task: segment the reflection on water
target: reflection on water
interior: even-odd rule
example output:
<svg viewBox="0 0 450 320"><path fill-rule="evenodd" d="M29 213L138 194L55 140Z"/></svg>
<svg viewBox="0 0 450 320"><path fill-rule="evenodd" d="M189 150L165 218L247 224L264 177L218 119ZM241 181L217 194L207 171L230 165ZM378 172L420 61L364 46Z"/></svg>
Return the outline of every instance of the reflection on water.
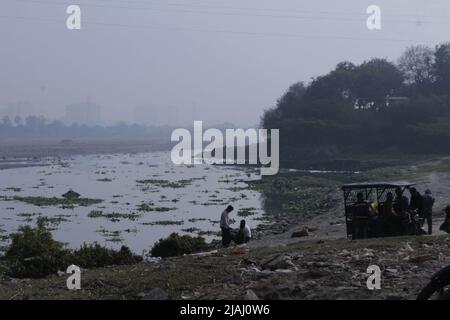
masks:
<svg viewBox="0 0 450 320"><path fill-rule="evenodd" d="M253 190L248 190L246 181L260 179L259 170L245 169L209 165L189 166L173 166L168 153L157 153L77 156L61 161L52 161L49 166L18 168L0 171L0 236L16 231L19 226L27 224L34 225L38 216L47 217L52 228L55 239L66 243L71 247L77 247L84 243L97 242L112 247L126 245L136 252L149 249L155 241L174 232L196 234L200 232L208 241L216 237L213 233L220 231L219 225L220 213L231 202L236 209L231 216L237 221L233 227L238 227L238 222L241 218L236 215L240 208L250 226L255 227L259 221L254 219L262 215L260 194ZM83 198L102 199L101 203L85 207L79 206L58 205L41 207L11 199L15 196L26 197L59 197L70 189L80 193Z"/></svg>

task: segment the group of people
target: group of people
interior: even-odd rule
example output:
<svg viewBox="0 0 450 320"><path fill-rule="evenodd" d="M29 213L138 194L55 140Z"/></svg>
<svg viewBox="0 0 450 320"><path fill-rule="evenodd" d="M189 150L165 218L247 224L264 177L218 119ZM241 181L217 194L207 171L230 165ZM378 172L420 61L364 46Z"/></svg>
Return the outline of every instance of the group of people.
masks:
<svg viewBox="0 0 450 320"><path fill-rule="evenodd" d="M353 205L353 238L366 238L370 236L384 236L405 235L421 233L426 233L422 228L426 221L428 228L427 232L431 235L433 231L432 219L433 211L433 207L435 200L430 190L428 188L423 196L415 187L409 187L410 199L404 194L401 188L395 189L395 195L391 192L387 192L385 202L377 204L375 203L371 204L364 199L364 195L361 192L357 194L357 200Z"/></svg>
<svg viewBox="0 0 450 320"><path fill-rule="evenodd" d="M231 228L229 215L234 209L230 204L221 214L220 225L222 233L222 243L223 247L228 247L233 240L237 244L241 244L249 242L251 239L251 229L245 220L241 220L239 229L237 232Z"/></svg>

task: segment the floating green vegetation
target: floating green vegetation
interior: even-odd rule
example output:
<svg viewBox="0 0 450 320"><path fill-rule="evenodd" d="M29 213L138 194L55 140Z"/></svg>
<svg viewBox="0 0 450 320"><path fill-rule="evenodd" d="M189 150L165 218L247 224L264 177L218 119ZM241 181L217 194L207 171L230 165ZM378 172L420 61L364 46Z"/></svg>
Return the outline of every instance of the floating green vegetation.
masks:
<svg viewBox="0 0 450 320"><path fill-rule="evenodd" d="M60 208L63 209L73 209L76 207L72 204L67 204L69 205L61 205Z"/></svg>
<svg viewBox="0 0 450 320"><path fill-rule="evenodd" d="M248 187L239 187L235 186L237 187L224 188L227 190L234 192L238 192L246 190L248 190Z"/></svg>
<svg viewBox="0 0 450 320"><path fill-rule="evenodd" d="M68 219L64 217L66 216L60 215L51 217L45 216L41 217L42 221L46 224L58 225L63 222L67 222L71 220Z"/></svg>
<svg viewBox="0 0 450 320"><path fill-rule="evenodd" d="M238 210L237 216L241 217L245 217L250 216L257 214L257 212L255 212L255 208L242 208Z"/></svg>
<svg viewBox="0 0 450 320"><path fill-rule="evenodd" d="M221 231L210 231L212 230L204 231L202 230L196 233L200 236L213 236L220 237L221 235Z"/></svg>
<svg viewBox="0 0 450 320"><path fill-rule="evenodd" d="M201 203L195 200L192 200L188 202L191 203L195 205L207 206L211 206L224 205L228 204L228 202L224 200L216 199L209 199L212 201L208 202L205 202Z"/></svg>
<svg viewBox="0 0 450 320"><path fill-rule="evenodd" d="M24 218L32 217L38 215L43 215L40 213L18 213L17 216L20 217L26 217Z"/></svg>
<svg viewBox="0 0 450 320"><path fill-rule="evenodd" d="M80 198L76 199L57 198L55 197L50 198L42 197L25 197L15 196L10 199L17 201L20 201L29 204L37 206L56 206L60 205L65 206L72 206L76 205L83 206L88 206L96 204L103 202L103 200L97 199Z"/></svg>
<svg viewBox="0 0 450 320"><path fill-rule="evenodd" d="M117 212L111 213L103 213L103 211L93 210L88 215L89 218L105 218L110 220L114 222L120 221L120 219L128 219L134 221L140 217L140 215L135 213L115 213Z"/></svg>
<svg viewBox="0 0 450 320"><path fill-rule="evenodd" d="M187 180L183 180L172 182L167 180L151 179L148 179L144 180L137 180L136 182L140 184L144 184L147 185L149 184L164 188L183 188L190 184L191 183Z"/></svg>
<svg viewBox="0 0 450 320"><path fill-rule="evenodd" d="M110 231L103 228L101 229L96 230L96 232L100 233L104 236L106 241L109 242L122 242L123 240L121 237L121 231L115 230L117 231Z"/></svg>
<svg viewBox="0 0 450 320"><path fill-rule="evenodd" d="M189 228L187 228L180 230L187 233L197 233L201 231L199 228L191 227Z"/></svg>
<svg viewBox="0 0 450 320"><path fill-rule="evenodd" d="M273 217L271 217L268 215L261 215L263 216L253 218L253 220L266 222L274 220L273 219Z"/></svg>
<svg viewBox="0 0 450 320"><path fill-rule="evenodd" d="M99 178L101 179L97 179L96 181L101 182L112 182L112 179L108 178Z"/></svg>
<svg viewBox="0 0 450 320"><path fill-rule="evenodd" d="M142 203L137 206L138 210L138 211L147 212L166 212L174 210L178 209L177 208L171 207L155 207L153 203Z"/></svg>
<svg viewBox="0 0 450 320"><path fill-rule="evenodd" d="M162 221L146 222L140 224L145 225L152 225L150 226L158 225L162 226L175 225L183 225L184 223L184 221L182 220L160 220Z"/></svg>
<svg viewBox="0 0 450 320"><path fill-rule="evenodd" d="M193 181L200 180L204 180L205 178L206 177L201 177L201 178L181 179L183 180L173 181L156 179L152 179L138 180L136 181L138 184L151 185L164 188L183 188L192 184Z"/></svg>
<svg viewBox="0 0 450 320"><path fill-rule="evenodd" d="M192 219L188 219L188 222L194 223L200 221L207 221L207 219L205 218L190 218Z"/></svg>

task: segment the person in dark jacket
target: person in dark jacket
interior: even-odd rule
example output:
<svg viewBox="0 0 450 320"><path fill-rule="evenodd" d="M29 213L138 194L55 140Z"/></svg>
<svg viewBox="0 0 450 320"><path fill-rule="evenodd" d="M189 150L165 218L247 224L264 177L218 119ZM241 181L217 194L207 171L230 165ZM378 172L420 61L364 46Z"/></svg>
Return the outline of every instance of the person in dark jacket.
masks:
<svg viewBox="0 0 450 320"><path fill-rule="evenodd" d="M428 227L428 234L431 235L432 233L432 220L433 206L435 201L434 197L433 197L430 189L427 189L423 198L423 205L424 219L426 220Z"/></svg>
<svg viewBox="0 0 450 320"><path fill-rule="evenodd" d="M360 191L357 195L357 201L353 205L353 226L354 228L352 238L355 239L362 239L367 238L369 234L370 212L370 208L368 202L364 200L363 194Z"/></svg>
<svg viewBox="0 0 450 320"><path fill-rule="evenodd" d="M416 190L417 189L413 187L411 188L410 189L411 198L410 205L410 209L412 210L416 210L420 217L424 217L424 207L423 205L424 203L422 195Z"/></svg>

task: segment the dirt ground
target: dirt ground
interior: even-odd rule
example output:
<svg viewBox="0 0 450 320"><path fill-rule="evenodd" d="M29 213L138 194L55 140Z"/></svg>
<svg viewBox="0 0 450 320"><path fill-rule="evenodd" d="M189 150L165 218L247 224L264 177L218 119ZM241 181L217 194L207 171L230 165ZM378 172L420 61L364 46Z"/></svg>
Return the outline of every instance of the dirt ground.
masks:
<svg viewBox="0 0 450 320"><path fill-rule="evenodd" d="M215 251L210 254L187 256L140 263L136 265L104 268L92 270L82 270L81 279L81 290L71 291L66 288L66 274L57 275L42 279L32 280L4 279L0 280L0 299L192 299L392 299L415 299L419 291L427 282L433 273L450 262L450 238L446 236L422 236L351 241L346 240L309 241L287 245L253 248L243 246ZM381 288L377 290L368 290L367 285L368 274L366 269L372 265L377 265L381 271Z"/></svg>

